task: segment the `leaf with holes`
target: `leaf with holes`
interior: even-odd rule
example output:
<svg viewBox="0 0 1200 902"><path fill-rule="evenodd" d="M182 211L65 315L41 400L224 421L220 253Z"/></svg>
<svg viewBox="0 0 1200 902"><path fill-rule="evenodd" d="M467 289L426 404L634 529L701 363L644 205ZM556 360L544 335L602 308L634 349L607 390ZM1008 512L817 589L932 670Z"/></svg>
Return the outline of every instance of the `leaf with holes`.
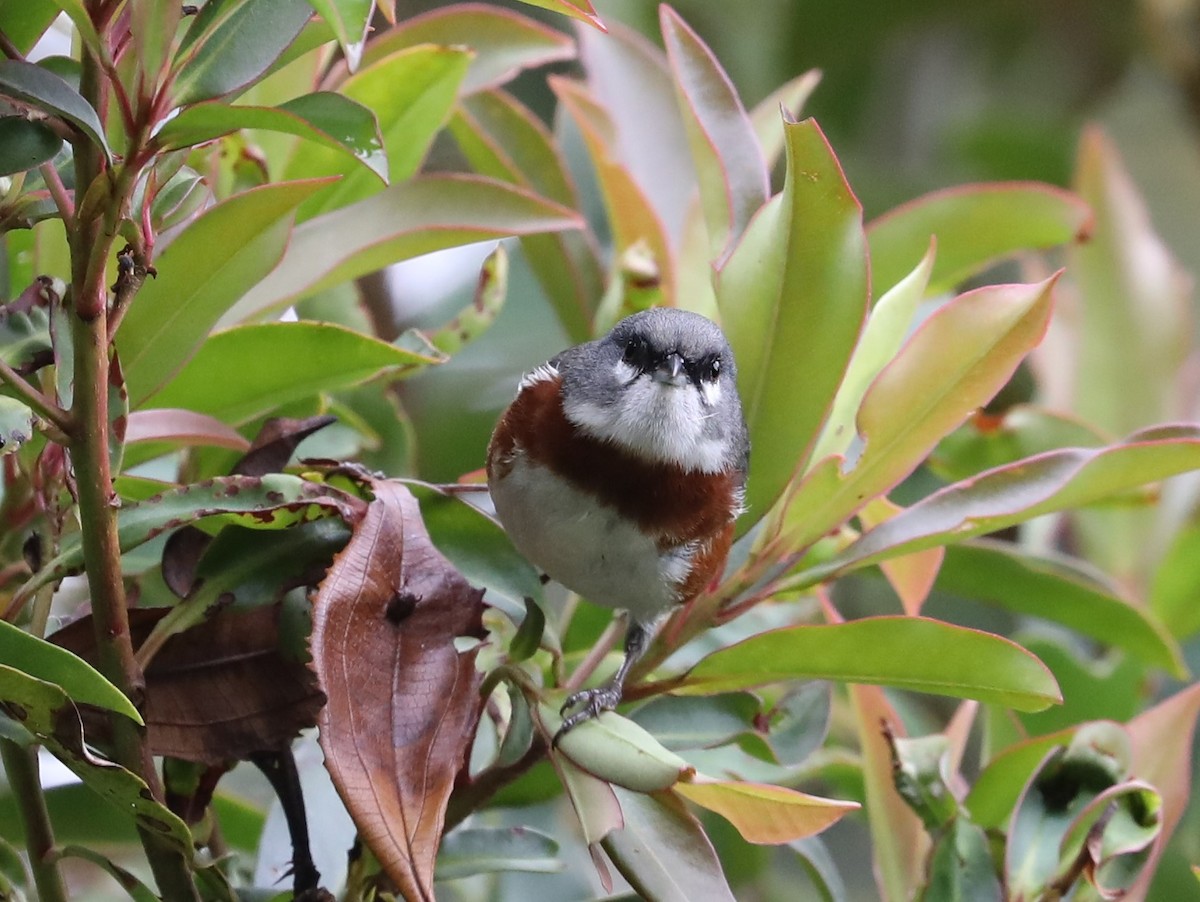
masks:
<svg viewBox="0 0 1200 902"><path fill-rule="evenodd" d="M319 718L320 741L332 780L366 842L407 899L433 900L432 879L449 795L475 731L482 703L478 692L483 675L475 670L476 649L458 651L458 637L482 638L482 591L471 586L432 545L422 523L417 502L400 483L371 481L374 500L343 551L336 558L315 599L311 648L313 665L328 701Z"/></svg>

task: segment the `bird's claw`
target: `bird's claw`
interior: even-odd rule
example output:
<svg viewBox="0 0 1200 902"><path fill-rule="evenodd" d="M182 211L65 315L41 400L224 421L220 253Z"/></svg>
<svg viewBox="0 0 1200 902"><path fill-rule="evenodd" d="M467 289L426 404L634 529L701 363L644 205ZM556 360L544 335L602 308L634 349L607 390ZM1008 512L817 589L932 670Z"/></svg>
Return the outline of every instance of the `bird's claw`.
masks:
<svg viewBox="0 0 1200 902"><path fill-rule="evenodd" d="M556 747L564 735L584 722L597 718L601 712L615 709L621 700L622 690L620 686L606 685L600 687L582 690L571 695L566 699L560 709L560 713L565 715L568 710L583 705L580 710L564 719L559 729L553 737L552 746Z"/></svg>

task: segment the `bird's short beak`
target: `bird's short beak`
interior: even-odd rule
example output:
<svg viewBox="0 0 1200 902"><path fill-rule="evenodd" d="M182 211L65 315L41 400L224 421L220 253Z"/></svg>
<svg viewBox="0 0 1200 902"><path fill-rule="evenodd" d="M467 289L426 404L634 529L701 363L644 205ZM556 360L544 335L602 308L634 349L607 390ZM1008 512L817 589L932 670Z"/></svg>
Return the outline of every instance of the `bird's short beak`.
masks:
<svg viewBox="0 0 1200 902"><path fill-rule="evenodd" d="M682 385L687 379L683 376L684 370L684 358L676 352L670 352L662 361L656 369L654 375L655 380L664 383L674 385Z"/></svg>

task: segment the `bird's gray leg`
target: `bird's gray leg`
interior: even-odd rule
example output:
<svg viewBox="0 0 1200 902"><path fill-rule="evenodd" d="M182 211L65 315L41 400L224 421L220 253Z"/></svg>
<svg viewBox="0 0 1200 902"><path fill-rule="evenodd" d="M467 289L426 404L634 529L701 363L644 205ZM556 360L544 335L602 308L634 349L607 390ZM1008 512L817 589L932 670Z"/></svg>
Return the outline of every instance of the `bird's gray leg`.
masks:
<svg viewBox="0 0 1200 902"><path fill-rule="evenodd" d="M634 664L644 655L653 634L653 628L637 622L632 622L627 629L624 646L625 657L612 679L600 687L582 690L569 696L561 708L562 713L579 705L583 706L579 711L564 719L553 740L554 746L568 732L580 724L597 717L602 711L615 709L622 698L624 682Z"/></svg>

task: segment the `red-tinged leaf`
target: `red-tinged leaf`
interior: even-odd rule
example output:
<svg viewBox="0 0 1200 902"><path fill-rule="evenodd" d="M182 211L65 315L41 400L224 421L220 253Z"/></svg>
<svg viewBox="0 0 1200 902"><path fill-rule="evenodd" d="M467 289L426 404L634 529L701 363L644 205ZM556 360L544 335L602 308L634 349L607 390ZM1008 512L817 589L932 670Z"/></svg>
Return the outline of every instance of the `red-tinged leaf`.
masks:
<svg viewBox="0 0 1200 902"><path fill-rule="evenodd" d="M788 504L804 514L805 528L793 539L800 550L845 521L868 499L887 492L909 475L941 440L977 408L989 401L1007 382L1018 365L1044 335L1052 309L1053 278L1039 284L989 286L959 296L928 317L871 384L858 411L857 426L866 446L848 474L826 462L790 496Z"/></svg>
<svg viewBox="0 0 1200 902"><path fill-rule="evenodd" d="M674 249L680 246L696 191L696 174L692 164L688 141L673 82L664 52L640 33L615 21L607 36L589 29L579 29L577 35L589 96L608 113L615 132L611 151L616 162L625 167L655 210Z"/></svg>
<svg viewBox="0 0 1200 902"><path fill-rule="evenodd" d="M500 90L486 90L463 100L448 127L469 163L479 174L523 187L566 207L578 209L579 197L566 163L547 128L535 114L509 94ZM523 237L523 252L573 342L585 341L592 336L592 317L604 290L604 280L596 240L588 229Z"/></svg>
<svg viewBox="0 0 1200 902"><path fill-rule="evenodd" d="M905 736L903 723L881 689L873 686L851 685L848 689L857 727L862 758L866 808L870 815L868 820L872 841L873 870L881 899L896 902L911 899L923 880L923 864L930 848L930 840L918 816L897 791L893 777L891 748L884 730L889 729L894 737Z"/></svg>
<svg viewBox="0 0 1200 902"><path fill-rule="evenodd" d="M787 173L784 191L755 216L718 276L717 293L723 322L738 362L739 384L754 453L754 474L747 491L748 516L740 517L738 529L743 533L769 511L797 470L805 465L842 379L866 314L869 291L865 240L862 229L861 210L826 139L814 121L784 124L787 137Z"/></svg>
<svg viewBox="0 0 1200 902"><path fill-rule="evenodd" d="M345 549L337 556L315 599L311 647L313 665L328 701L319 719L320 741L332 780L368 845L407 899L431 900L434 863L442 832L446 804L473 737L482 705L479 690L483 675L475 670L476 649L459 652L454 641L461 636L482 637L482 591L474 588L434 549L422 524L416 499L398 482L371 481L374 499Z"/></svg>
<svg viewBox="0 0 1200 902"><path fill-rule="evenodd" d="M370 110L376 118L387 162L386 181L396 184L409 178L418 170L432 142L450 114L471 55L465 48L422 45L397 51L363 68L340 83L328 82L330 88ZM340 175L339 182L328 191L302 205L297 221L304 222L318 215L370 197L380 191L380 180L375 174L347 157L344 151L309 141L298 145L284 172L287 178Z"/></svg>
<svg viewBox="0 0 1200 902"><path fill-rule="evenodd" d="M880 566L887 580L900 599L906 614L913 616L918 615L936 580L945 554L944 547L936 547L923 551L882 562ZM893 517L903 509L880 495L858 513L864 528L870 528Z"/></svg>
<svg viewBox="0 0 1200 902"><path fill-rule="evenodd" d="M764 632L703 657L672 689L683 694L710 694L799 679L828 679L852 683L868 683L998 703L1021 710L1041 710L1062 699L1052 674L1037 658L1013 642L1002 637L925 618L890 616L870 617L846 623L790 627Z"/></svg>
<svg viewBox="0 0 1200 902"><path fill-rule="evenodd" d="M313 673L304 663L280 649L280 607L268 604L248 611L223 610L184 633L168 639L145 670L145 693L142 711L151 753L214 765L245 758L255 752L277 749L291 741L301 730L316 725L318 711L324 700ZM53 634L50 641L89 660L96 660L95 637L90 615ZM130 629L134 644L139 646L172 608L130 610Z"/></svg>
<svg viewBox="0 0 1200 902"><path fill-rule="evenodd" d="M690 782L680 782L673 788L676 793L702 807L715 812L730 821L746 841L758 844L782 844L821 832L849 812L860 807L857 803L821 798L772 784L712 780L698 777Z"/></svg>
<svg viewBox="0 0 1200 902"><path fill-rule="evenodd" d="M800 574L797 583L811 585L869 564L939 544L949 544L1018 524L1045 513L1080 507L1171 476L1200 467L1200 428L1186 425L1158 427L1134 434L1121 444L1095 449L1061 449L982 473L977 477L943 488L872 530L830 560Z"/></svg>
<svg viewBox="0 0 1200 902"><path fill-rule="evenodd" d="M773 168L785 148L784 121L789 120L795 121L801 119L801 111L823 75L820 70L812 69L782 85L757 104L748 114L768 168ZM781 115L781 110L786 111L786 116Z"/></svg>
<svg viewBox="0 0 1200 902"><path fill-rule="evenodd" d="M1129 898L1143 898L1148 889L1156 864L1184 813L1194 788L1192 776L1192 750L1197 718L1200 714L1200 684L1194 684L1135 717L1128 725L1133 751L1132 775L1153 785L1163 797L1162 831L1138 880L1131 889Z"/></svg>
<svg viewBox="0 0 1200 902"><path fill-rule="evenodd" d="M608 30L597 14L590 0L537 0L521 0L530 5L550 10L584 22L601 32Z"/></svg>
<svg viewBox="0 0 1200 902"><path fill-rule="evenodd" d="M116 341L125 370L132 404L138 406L186 363L224 313L248 290L267 275L284 254L296 206L329 184L327 179L269 185L243 192L209 209L171 242L155 260L158 276L147 280L121 324Z"/></svg>
<svg viewBox="0 0 1200 902"><path fill-rule="evenodd" d="M674 254L660 218L629 169L620 162L615 151L615 131L609 115L581 84L564 78L550 77L549 82L557 97L581 131L599 182L614 241L614 256L619 258L636 245L643 244L651 252L666 305L674 304L675 259Z"/></svg>
<svg viewBox="0 0 1200 902"><path fill-rule="evenodd" d="M616 788L624 823L624 827L611 833L603 841L604 849L623 876L643 898L674 902L690 902L701 899L711 902L732 902L735 898L727 882L718 857L700 824L683 803L671 793L639 794Z"/></svg>
<svg viewBox="0 0 1200 902"><path fill-rule="evenodd" d="M947 291L994 262L1022 250L1053 247L1086 238L1092 225L1089 207L1075 195L1053 186L1037 183L1016 182L970 185L933 192L892 210L867 225L871 254L872 280L882 290L899 282L925 251L934 236L938 242L938 256L929 287L930 292Z"/></svg>
<svg viewBox="0 0 1200 902"><path fill-rule="evenodd" d="M1085 131L1079 149L1074 188L1095 213L1090 241L1070 249L1068 270L1078 289L1079 309L1073 409L1086 421L1118 435L1179 415L1184 406L1173 387L1188 353L1191 330L1191 281L1154 229L1145 204L1111 141L1096 126Z"/></svg>
<svg viewBox="0 0 1200 902"><path fill-rule="evenodd" d="M459 45L471 48L474 54L460 88L461 94L468 95L507 83L524 70L571 59L575 56L574 42L564 33L514 11L482 3L461 3L431 10L407 19L371 40L364 53L363 64L368 65L397 50L422 44Z"/></svg>
<svg viewBox="0 0 1200 902"><path fill-rule="evenodd" d="M429 175L396 184L367 199L302 223L294 230L289 246L278 266L227 313L226 324L250 318L299 298L397 262L436 250L495 238L574 229L584 225L577 213L518 188L481 177L457 175Z"/></svg>
<svg viewBox="0 0 1200 902"><path fill-rule="evenodd" d="M240 433L215 418L189 410L177 408L152 408L133 412L129 415L126 436L127 444L146 442L163 442L176 444L221 447L239 451L246 451L251 445Z"/></svg>
<svg viewBox="0 0 1200 902"><path fill-rule="evenodd" d="M761 148L749 118L732 83L711 51L681 17L668 6L661 5L660 24L698 177L702 204L708 229L711 257L720 266L754 214L769 197L768 173Z"/></svg>

